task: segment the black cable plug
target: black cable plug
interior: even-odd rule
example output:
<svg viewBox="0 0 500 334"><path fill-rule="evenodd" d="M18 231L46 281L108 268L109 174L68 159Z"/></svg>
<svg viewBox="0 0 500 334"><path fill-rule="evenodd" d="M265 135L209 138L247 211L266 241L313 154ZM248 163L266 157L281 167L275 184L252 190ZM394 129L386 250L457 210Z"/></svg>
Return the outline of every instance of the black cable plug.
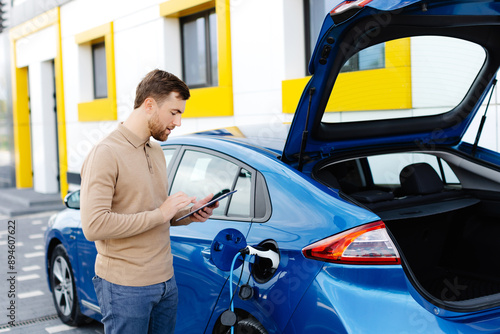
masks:
<svg viewBox="0 0 500 334"><path fill-rule="evenodd" d="M243 257L248 254L250 253L248 246L247 247L240 249L239 252Z"/></svg>

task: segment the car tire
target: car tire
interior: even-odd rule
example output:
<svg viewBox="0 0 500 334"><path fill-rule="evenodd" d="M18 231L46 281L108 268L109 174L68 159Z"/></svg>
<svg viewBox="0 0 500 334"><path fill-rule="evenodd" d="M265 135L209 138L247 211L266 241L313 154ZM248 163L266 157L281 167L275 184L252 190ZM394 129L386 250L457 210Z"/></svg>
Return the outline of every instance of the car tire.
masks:
<svg viewBox="0 0 500 334"><path fill-rule="evenodd" d="M50 281L52 289L52 294L55 307L60 318L64 323L73 326L77 326L89 321L90 319L83 315L80 310L73 273L69 258L63 245L56 246L52 254L50 264Z"/></svg>
<svg viewBox="0 0 500 334"><path fill-rule="evenodd" d="M268 334L268 333L262 324L261 324L256 320L252 318L247 318L237 322L237 323L234 327L234 333L237 334ZM229 329L226 333L226 334L230 334L231 330Z"/></svg>

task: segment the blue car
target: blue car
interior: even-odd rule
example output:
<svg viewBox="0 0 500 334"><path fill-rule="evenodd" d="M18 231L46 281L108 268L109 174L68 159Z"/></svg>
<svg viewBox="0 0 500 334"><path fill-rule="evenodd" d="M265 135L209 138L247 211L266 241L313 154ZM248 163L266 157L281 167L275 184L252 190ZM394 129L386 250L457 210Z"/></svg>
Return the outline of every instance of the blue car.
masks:
<svg viewBox="0 0 500 334"><path fill-rule="evenodd" d="M209 221L171 228L174 268L180 295L176 333L320 333L499 333L500 325L500 154L492 149L488 109L495 96L496 73L500 65L500 1L438 1L360 0L339 2L325 18L308 68L312 75L303 88L292 123L235 127L170 138L163 146L168 165L169 193L180 191L199 198L221 191L237 190L222 200ZM100 311L91 280L94 275L95 247L81 232L78 191L66 196L67 209L52 217L45 236L47 278L59 316L67 324L78 325L90 318L100 320Z"/></svg>

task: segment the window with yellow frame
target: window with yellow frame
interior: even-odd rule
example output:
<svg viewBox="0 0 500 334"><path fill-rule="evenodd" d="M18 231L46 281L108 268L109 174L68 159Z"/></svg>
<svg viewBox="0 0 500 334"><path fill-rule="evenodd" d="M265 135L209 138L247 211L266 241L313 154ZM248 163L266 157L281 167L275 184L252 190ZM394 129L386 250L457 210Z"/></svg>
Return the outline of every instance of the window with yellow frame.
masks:
<svg viewBox="0 0 500 334"><path fill-rule="evenodd" d="M111 22L75 35L75 41L79 47L80 84L81 100L78 106L78 120L82 122L116 120L117 116L116 90L115 75L114 50L113 23Z"/></svg>
<svg viewBox="0 0 500 334"><path fill-rule="evenodd" d="M180 18L182 41L182 53L183 77L186 83L189 87L194 88L218 86L218 76L216 22L216 17L215 8L202 12Z"/></svg>
<svg viewBox="0 0 500 334"><path fill-rule="evenodd" d="M160 4L160 15L168 19L178 19L181 26L181 21L188 24L203 25L205 32L208 34L205 45L209 51L201 62L195 61L196 68L187 68L188 64L184 64L184 74L183 78L191 89L191 98L187 101L186 110L183 116L187 118L224 116L233 116L233 108L232 70L231 47L229 0L170 0ZM196 57L196 54L190 54L186 57ZM198 67L201 63L205 67L201 69ZM190 83L190 74L194 80Z"/></svg>

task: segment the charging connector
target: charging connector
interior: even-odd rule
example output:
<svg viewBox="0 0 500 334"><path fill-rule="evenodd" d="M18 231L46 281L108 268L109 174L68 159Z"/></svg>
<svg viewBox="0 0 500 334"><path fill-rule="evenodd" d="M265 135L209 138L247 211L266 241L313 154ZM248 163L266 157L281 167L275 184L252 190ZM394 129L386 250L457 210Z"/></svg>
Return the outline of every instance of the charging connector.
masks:
<svg viewBox="0 0 500 334"><path fill-rule="evenodd" d="M260 256L258 257L269 259L271 262L271 267L274 271L278 268L280 257L278 253L274 251L269 249L267 250L260 250L251 246L248 246L240 251L243 254L247 254L251 256ZM250 258L249 262L253 263L254 261Z"/></svg>

